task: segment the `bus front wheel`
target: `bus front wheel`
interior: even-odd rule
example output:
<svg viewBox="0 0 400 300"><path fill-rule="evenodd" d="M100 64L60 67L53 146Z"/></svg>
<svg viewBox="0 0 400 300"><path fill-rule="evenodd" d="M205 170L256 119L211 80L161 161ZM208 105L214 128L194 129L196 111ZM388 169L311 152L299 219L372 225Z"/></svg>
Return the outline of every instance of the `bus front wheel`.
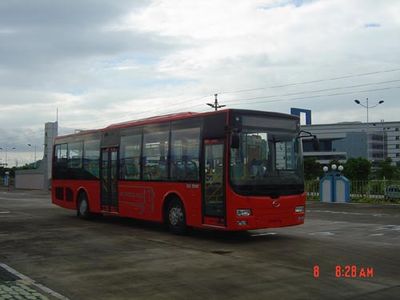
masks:
<svg viewBox="0 0 400 300"><path fill-rule="evenodd" d="M168 226L170 231L175 234L184 234L187 230L185 213L183 205L179 199L173 199L169 204L168 206L167 217Z"/></svg>
<svg viewBox="0 0 400 300"><path fill-rule="evenodd" d="M91 216L90 212L89 207L87 196L85 192L81 192L79 195L78 199L77 216L82 218L85 219L89 219Z"/></svg>

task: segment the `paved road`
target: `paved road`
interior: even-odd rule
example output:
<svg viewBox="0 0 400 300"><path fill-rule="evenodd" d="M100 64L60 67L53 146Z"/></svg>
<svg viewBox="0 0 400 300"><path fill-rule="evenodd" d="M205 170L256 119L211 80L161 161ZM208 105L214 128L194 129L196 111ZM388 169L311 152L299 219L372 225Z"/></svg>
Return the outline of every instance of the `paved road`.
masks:
<svg viewBox="0 0 400 300"><path fill-rule="evenodd" d="M400 299L400 206L390 206L308 203L306 224L295 227L254 231L246 233L225 233L209 231L194 231L188 236L175 236L168 233L160 225L132 220L108 217L87 221L76 218L74 212L51 206L48 194L38 192L0 191L0 262L27 276L39 284L47 287L70 299L277 299ZM354 275L358 278L336 278L336 265L344 266L339 275ZM352 271L346 269L346 265L355 266Z"/></svg>

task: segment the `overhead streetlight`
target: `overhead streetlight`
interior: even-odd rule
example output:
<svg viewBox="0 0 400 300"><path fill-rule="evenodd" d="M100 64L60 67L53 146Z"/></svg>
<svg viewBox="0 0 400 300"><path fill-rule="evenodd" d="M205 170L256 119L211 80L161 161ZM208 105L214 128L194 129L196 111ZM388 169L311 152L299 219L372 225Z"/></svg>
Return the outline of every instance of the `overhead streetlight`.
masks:
<svg viewBox="0 0 400 300"><path fill-rule="evenodd" d="M367 116L367 154L369 160L369 109L377 107L379 105L384 103L384 100L380 100L379 102L373 105L369 105L369 100L370 99L366 98L366 104L362 104L359 100L355 99L354 102L358 105L362 106L362 107L366 108Z"/></svg>
<svg viewBox="0 0 400 300"><path fill-rule="evenodd" d="M358 99L354 100L355 103L365 108L366 108L367 112L367 126L369 126L369 109L377 107L379 105L384 103L383 99L382 101L381 99L377 104L373 105L369 105L369 100L370 99L366 98L366 104L362 104Z"/></svg>
<svg viewBox="0 0 400 300"><path fill-rule="evenodd" d="M34 145L34 166L36 169L36 145ZM32 144L28 143L27 146L32 147Z"/></svg>
<svg viewBox="0 0 400 300"><path fill-rule="evenodd" d="M205 104L213 108L214 108L215 111L217 111L219 107L220 108L227 106L225 105L221 105L218 103L218 99L217 98L218 94L214 94L215 97L214 104L212 103L207 103Z"/></svg>

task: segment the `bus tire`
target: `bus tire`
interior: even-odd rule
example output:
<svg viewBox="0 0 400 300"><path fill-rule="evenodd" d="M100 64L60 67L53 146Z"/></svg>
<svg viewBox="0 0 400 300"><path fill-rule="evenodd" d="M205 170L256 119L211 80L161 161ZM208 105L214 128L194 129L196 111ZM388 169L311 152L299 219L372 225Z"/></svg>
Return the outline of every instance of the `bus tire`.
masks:
<svg viewBox="0 0 400 300"><path fill-rule="evenodd" d="M84 219L88 219L91 217L91 213L90 213L88 200L87 196L85 192L81 192L78 197L77 216Z"/></svg>
<svg viewBox="0 0 400 300"><path fill-rule="evenodd" d="M186 233L187 229L185 212L184 207L182 203L179 199L175 198L168 203L167 216L167 221L168 227L171 232L175 234L181 235L185 233Z"/></svg>

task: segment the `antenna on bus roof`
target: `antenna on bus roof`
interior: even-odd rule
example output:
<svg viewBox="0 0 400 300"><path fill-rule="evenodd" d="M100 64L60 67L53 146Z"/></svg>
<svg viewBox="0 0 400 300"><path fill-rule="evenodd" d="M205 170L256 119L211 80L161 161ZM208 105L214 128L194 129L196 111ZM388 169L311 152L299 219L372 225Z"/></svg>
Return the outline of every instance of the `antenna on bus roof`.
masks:
<svg viewBox="0 0 400 300"><path fill-rule="evenodd" d="M218 104L218 100L217 98L218 94L214 94L215 98L214 104L210 103L205 103L209 106L215 109L216 112L218 109L219 108L225 107L227 105L220 105Z"/></svg>

